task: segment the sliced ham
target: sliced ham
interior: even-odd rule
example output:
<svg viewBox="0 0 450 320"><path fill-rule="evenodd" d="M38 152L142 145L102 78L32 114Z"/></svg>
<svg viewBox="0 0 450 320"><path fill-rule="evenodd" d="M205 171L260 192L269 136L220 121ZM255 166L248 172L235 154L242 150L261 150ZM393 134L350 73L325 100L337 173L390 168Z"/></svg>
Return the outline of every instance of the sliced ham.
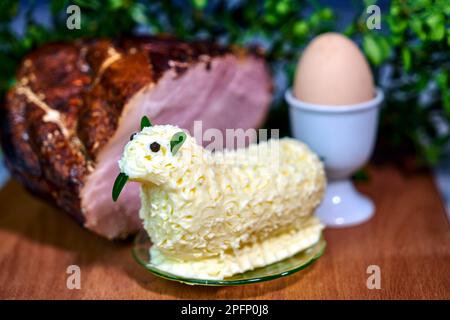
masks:
<svg viewBox="0 0 450 320"><path fill-rule="evenodd" d="M9 92L2 110L1 136L7 165L15 177L34 193L52 202L72 215L87 228L109 239L125 237L137 231L141 225L138 215L140 204L138 186L129 182L116 204L111 200L111 188L118 171L117 161L131 134L139 130L139 120L145 114L155 123L176 125L192 131L194 121L201 120L203 129L217 128L223 131L228 128L257 128L263 123L271 98L271 81L264 61L258 54L240 49L223 48L209 43L186 43L171 39L146 37L115 41L105 39L45 45L26 57L18 72L17 83Z"/></svg>

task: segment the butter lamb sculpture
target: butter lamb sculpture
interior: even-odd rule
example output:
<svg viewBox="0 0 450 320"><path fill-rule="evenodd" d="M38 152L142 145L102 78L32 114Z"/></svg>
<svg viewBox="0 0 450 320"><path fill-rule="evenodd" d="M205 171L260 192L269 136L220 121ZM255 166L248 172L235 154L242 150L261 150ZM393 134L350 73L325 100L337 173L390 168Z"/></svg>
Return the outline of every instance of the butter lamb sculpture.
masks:
<svg viewBox="0 0 450 320"><path fill-rule="evenodd" d="M212 153L196 143L195 139L177 127L169 125L152 125L145 116L141 124L142 131L134 135L125 147L123 155L119 162L121 173L117 179L113 191L113 197L116 201L121 189L128 180L141 183L141 202L140 216L153 244L150 251L151 263L160 269L179 276L206 279L221 279L279 261L294 255L319 241L323 227L313 213L321 200L326 182L323 167L317 156L302 143L293 139L285 138L278 140L273 139L236 150Z"/></svg>

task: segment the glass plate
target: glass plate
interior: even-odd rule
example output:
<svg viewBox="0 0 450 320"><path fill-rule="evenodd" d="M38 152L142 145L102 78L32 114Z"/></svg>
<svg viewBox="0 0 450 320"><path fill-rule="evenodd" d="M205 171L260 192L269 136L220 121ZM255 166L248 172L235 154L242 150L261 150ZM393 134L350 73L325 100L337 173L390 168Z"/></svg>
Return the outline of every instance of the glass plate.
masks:
<svg viewBox="0 0 450 320"><path fill-rule="evenodd" d="M225 286L249 284L266 281L286 276L294 273L306 268L319 258L323 253L326 247L326 243L322 236L317 243L292 257L283 260L264 267L259 268L229 277L222 280L198 279L187 278L169 273L159 269L155 266L149 263L150 259L149 251L152 244L146 232L142 229L135 238L134 244L132 252L135 260L149 271L157 276L170 280L192 285Z"/></svg>

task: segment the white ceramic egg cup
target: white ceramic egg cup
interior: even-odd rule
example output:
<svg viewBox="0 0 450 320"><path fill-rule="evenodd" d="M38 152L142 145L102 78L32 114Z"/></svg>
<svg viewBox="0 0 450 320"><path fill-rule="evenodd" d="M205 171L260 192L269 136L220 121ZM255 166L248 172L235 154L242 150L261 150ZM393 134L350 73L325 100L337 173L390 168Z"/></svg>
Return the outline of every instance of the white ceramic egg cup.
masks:
<svg viewBox="0 0 450 320"><path fill-rule="evenodd" d="M359 104L334 106L313 104L301 101L294 97L290 89L286 92L285 97L290 107L289 111L292 131L295 138L304 142L318 154L324 162L328 183L325 196L317 211L317 215L322 222L331 227L341 227L355 225L365 222L373 216L375 208L374 204L368 197L364 196L357 191L350 180L350 176L367 162L372 153L375 144L378 122L379 108L384 97L383 92L377 88L375 99Z"/></svg>

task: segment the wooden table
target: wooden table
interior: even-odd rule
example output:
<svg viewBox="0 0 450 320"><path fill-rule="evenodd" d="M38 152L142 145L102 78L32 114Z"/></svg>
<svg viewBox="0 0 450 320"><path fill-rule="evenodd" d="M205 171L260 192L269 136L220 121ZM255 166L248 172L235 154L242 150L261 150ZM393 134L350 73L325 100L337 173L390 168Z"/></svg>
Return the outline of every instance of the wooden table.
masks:
<svg viewBox="0 0 450 320"><path fill-rule="evenodd" d="M10 182L0 192L0 298L91 299L127 299L242 299L389 299L412 298L421 299L450 298L450 230L442 202L431 176L427 173L407 175L390 166L370 168L370 182L359 183L358 188L374 199L377 207L376 216L369 222L353 228L325 230L325 235L328 245L325 255L307 270L273 281L240 287L212 287L190 286L164 280L150 274L132 259L130 242L109 242L94 235L80 227L66 215L27 194L16 182ZM74 264L81 267L81 290L69 290L66 286L66 267ZM381 272L381 289L369 290L365 284L369 276L366 272L369 265L379 265Z"/></svg>

